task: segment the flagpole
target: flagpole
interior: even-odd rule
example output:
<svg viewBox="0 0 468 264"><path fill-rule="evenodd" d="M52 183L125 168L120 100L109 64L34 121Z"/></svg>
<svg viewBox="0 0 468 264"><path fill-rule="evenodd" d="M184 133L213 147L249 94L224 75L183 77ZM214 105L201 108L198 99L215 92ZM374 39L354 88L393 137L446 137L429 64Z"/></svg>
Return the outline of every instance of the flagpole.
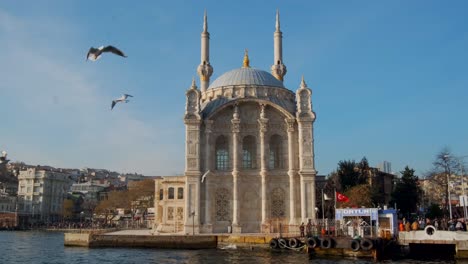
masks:
<svg viewBox="0 0 468 264"><path fill-rule="evenodd" d="M325 213L323 209L323 198L324 200L323 195L323 188L322 191L322 226L325 221Z"/></svg>
<svg viewBox="0 0 468 264"><path fill-rule="evenodd" d="M335 205L337 205L337 201L336 188L334 188L334 201L335 213L336 211L337 206ZM336 216L335 217L336 219Z"/></svg>

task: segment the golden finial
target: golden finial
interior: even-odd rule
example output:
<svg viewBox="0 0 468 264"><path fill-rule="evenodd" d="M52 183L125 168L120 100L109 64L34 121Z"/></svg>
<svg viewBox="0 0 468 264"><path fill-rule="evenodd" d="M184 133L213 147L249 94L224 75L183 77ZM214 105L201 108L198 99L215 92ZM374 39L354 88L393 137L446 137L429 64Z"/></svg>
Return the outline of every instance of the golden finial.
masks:
<svg viewBox="0 0 468 264"><path fill-rule="evenodd" d="M243 62L243 68L250 68L249 62L248 51L246 48L245 51Z"/></svg>

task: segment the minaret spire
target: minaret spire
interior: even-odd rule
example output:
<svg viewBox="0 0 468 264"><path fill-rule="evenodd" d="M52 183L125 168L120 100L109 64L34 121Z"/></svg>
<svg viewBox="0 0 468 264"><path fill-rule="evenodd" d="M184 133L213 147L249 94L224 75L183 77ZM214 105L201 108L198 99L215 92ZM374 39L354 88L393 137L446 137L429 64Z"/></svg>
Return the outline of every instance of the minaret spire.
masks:
<svg viewBox="0 0 468 264"><path fill-rule="evenodd" d="M281 32L280 29L280 22L279 13L279 9L277 9L276 16L276 32Z"/></svg>
<svg viewBox="0 0 468 264"><path fill-rule="evenodd" d="M286 73L287 72L286 67L283 63L282 54L282 33L280 29L280 16L279 11L277 8L276 17L276 29L274 33L274 63L271 68L272 73L278 80L283 81L284 77Z"/></svg>
<svg viewBox="0 0 468 264"><path fill-rule="evenodd" d="M203 32L208 32L208 28L207 17L207 12L205 8L204 13L204 21L203 28Z"/></svg>
<svg viewBox="0 0 468 264"><path fill-rule="evenodd" d="M213 68L210 64L209 55L209 37L207 17L207 13L205 8L204 14L203 31L201 34L201 62L197 69L197 72L200 78L200 88L201 92L205 92L209 85L210 76L211 76L213 72Z"/></svg>

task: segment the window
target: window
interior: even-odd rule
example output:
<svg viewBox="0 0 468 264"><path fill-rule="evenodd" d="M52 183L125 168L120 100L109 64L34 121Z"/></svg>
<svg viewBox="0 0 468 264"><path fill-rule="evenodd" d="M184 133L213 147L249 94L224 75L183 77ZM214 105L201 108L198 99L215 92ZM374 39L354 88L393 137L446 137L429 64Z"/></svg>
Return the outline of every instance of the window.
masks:
<svg viewBox="0 0 468 264"><path fill-rule="evenodd" d="M255 167L256 153L256 149L255 138L252 136L246 136L245 138L244 136L242 147L243 147L242 158L242 168L245 169L254 169Z"/></svg>
<svg viewBox="0 0 468 264"><path fill-rule="evenodd" d="M163 193L163 189L160 189L159 192L159 200L163 200L164 196Z"/></svg>
<svg viewBox="0 0 468 264"><path fill-rule="evenodd" d="M171 186L168 190L168 199L174 199L174 188L172 187Z"/></svg>
<svg viewBox="0 0 468 264"><path fill-rule="evenodd" d="M174 209L175 208L171 207L166 208L168 209L168 216L167 220L174 220Z"/></svg>
<svg viewBox="0 0 468 264"><path fill-rule="evenodd" d="M270 139L269 145L270 149L269 162L269 168L272 169L277 169L282 168L281 159L282 153L281 148L282 144L282 140L281 136L277 135L273 135Z"/></svg>
<svg viewBox="0 0 468 264"><path fill-rule="evenodd" d="M217 138L215 147L216 157L216 169L219 170L227 170L228 168L229 157L228 150L228 144L227 140L225 136L222 135Z"/></svg>
<svg viewBox="0 0 468 264"><path fill-rule="evenodd" d="M177 199L183 199L183 189L184 188L180 187L178 189L177 195Z"/></svg>

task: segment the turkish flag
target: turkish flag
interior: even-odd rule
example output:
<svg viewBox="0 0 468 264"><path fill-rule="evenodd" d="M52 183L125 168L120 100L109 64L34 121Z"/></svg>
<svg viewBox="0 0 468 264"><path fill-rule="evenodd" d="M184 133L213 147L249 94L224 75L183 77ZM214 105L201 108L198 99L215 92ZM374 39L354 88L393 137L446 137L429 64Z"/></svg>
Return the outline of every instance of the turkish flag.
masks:
<svg viewBox="0 0 468 264"><path fill-rule="evenodd" d="M342 194L338 192L336 192L337 201L342 202L348 202L349 200L349 198L343 194Z"/></svg>

